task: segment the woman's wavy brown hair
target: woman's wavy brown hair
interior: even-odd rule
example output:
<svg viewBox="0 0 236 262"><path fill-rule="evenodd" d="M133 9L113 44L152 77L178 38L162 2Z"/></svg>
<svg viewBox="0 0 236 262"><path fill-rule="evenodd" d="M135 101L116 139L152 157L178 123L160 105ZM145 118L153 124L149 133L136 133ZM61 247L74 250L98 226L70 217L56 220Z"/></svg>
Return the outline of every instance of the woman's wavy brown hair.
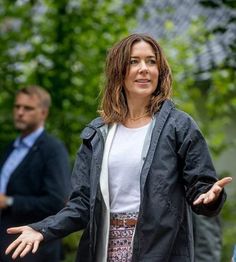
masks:
<svg viewBox="0 0 236 262"><path fill-rule="evenodd" d="M128 113L128 107L124 87L124 80L126 75L129 71L131 51L133 45L138 42L144 41L150 44L153 49L156 56L159 74L157 87L153 94L147 107L147 111L153 114L159 110L163 102L171 97L171 89L172 79L170 67L160 46L153 38L145 34L133 34L123 39L112 47L108 54L106 61L105 74L106 80L99 112L104 121L108 124L116 122L123 123Z"/></svg>

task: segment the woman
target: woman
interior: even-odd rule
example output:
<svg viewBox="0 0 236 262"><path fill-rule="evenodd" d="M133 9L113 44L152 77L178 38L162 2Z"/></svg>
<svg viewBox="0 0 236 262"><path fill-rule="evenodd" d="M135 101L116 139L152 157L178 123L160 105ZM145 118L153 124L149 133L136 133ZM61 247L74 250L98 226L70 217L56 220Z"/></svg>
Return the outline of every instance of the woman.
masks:
<svg viewBox="0 0 236 262"><path fill-rule="evenodd" d="M191 209L196 213L211 216L218 214L226 197L223 188L231 181L230 177L217 180L214 168L205 141L193 120L186 114L176 109L170 99L171 95L171 71L160 47L154 39L146 35L138 34L133 34L122 40L111 49L107 57L106 72L107 80L100 110L101 117L94 120L84 129L81 135L83 142L78 153L73 173L73 192L66 207L56 215L34 224L27 226L7 229L9 234L22 233L6 250L7 255L13 250L13 258L26 255L29 251L36 252L40 242L64 236L74 231L85 229L78 250L77 261L140 261L161 262L165 261L184 262L193 261L193 240L191 222Z"/></svg>

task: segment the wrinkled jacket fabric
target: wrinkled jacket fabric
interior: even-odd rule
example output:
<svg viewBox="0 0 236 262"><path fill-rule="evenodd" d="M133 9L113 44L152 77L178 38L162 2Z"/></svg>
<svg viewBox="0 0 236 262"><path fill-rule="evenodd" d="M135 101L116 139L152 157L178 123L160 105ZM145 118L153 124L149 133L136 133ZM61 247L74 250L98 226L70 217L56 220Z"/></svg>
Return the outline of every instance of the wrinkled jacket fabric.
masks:
<svg viewBox="0 0 236 262"><path fill-rule="evenodd" d="M217 180L215 170L212 163L206 143L198 127L189 115L176 109L173 103L167 99L162 106L161 110L155 114L156 121L153 130L149 149L140 176L141 194L139 215L134 237L133 248L133 262L194 262L193 251L192 217L191 208L195 213L210 216L218 214L226 197L223 190L218 201L210 205L202 205L193 206L193 201L202 193L206 192ZM40 231L44 236L45 241L68 234L77 230L85 229L78 249L77 262L96 262L96 256L99 241L103 224L104 204L99 185L99 181L104 147L104 135L101 131L105 126L101 118L97 118L84 129L81 135L83 142L79 150L73 172L73 192L67 206L55 216L47 218L41 222L30 225L35 229Z"/></svg>
<svg viewBox="0 0 236 262"><path fill-rule="evenodd" d="M193 215L193 221L194 243L194 250L195 262L208 262L210 261L219 262L221 261L222 239L222 230L221 225L220 216L209 217L198 215L197 216L194 212Z"/></svg>

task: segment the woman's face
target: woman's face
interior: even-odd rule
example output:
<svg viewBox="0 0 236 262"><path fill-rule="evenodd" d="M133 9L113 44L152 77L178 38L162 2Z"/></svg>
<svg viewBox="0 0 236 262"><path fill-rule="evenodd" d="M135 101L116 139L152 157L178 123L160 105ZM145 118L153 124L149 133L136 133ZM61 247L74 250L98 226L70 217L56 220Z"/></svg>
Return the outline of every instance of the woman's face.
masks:
<svg viewBox="0 0 236 262"><path fill-rule="evenodd" d="M157 87L158 81L159 72L157 66L157 62L155 54L153 49L150 44L144 41L141 41L134 44L133 45L131 50L130 65L129 71L127 73L124 81L125 85L124 89L127 97L127 99L140 98L149 99Z"/></svg>

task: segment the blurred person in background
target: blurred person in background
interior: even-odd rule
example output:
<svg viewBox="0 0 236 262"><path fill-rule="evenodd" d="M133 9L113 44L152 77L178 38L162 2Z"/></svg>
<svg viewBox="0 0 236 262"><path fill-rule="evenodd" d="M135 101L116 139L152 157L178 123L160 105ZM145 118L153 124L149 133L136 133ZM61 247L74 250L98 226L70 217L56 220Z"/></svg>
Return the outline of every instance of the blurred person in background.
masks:
<svg viewBox="0 0 236 262"><path fill-rule="evenodd" d="M49 112L49 108L51 104L51 98L48 92L42 88L37 86L31 86L20 89L16 94L14 108L13 112L15 128L19 131L20 135L11 143L0 159L0 262L6 262L13 261L11 257L5 255L5 248L12 242L13 237L6 232L6 228L35 222L55 213L64 207L67 200L70 188L70 176L69 159L67 151L61 141L48 134L45 130L45 122ZM24 262L40 262L45 261L56 262L60 261L61 249L61 240L55 240L49 244L43 245L35 256L30 255L18 261Z"/></svg>
<svg viewBox="0 0 236 262"><path fill-rule="evenodd" d="M65 208L55 215L47 218L40 222L8 229L8 234L20 234L10 245L6 250L6 254L12 253L12 258L23 257L29 253L37 253L40 243L64 236L78 230L84 229L83 235L80 241L76 261L81 262L194 262L194 248L192 222L192 209L195 213L210 216L216 215L220 212L226 197L224 186L231 182L232 178L228 177L218 180L211 159L207 145L197 125L189 115L177 109L171 99L171 71L161 48L157 42L150 36L142 34L132 34L119 42L109 51L106 66L106 82L100 110L100 117L92 121L82 132L81 137L83 141L78 153L73 172L73 191Z"/></svg>

